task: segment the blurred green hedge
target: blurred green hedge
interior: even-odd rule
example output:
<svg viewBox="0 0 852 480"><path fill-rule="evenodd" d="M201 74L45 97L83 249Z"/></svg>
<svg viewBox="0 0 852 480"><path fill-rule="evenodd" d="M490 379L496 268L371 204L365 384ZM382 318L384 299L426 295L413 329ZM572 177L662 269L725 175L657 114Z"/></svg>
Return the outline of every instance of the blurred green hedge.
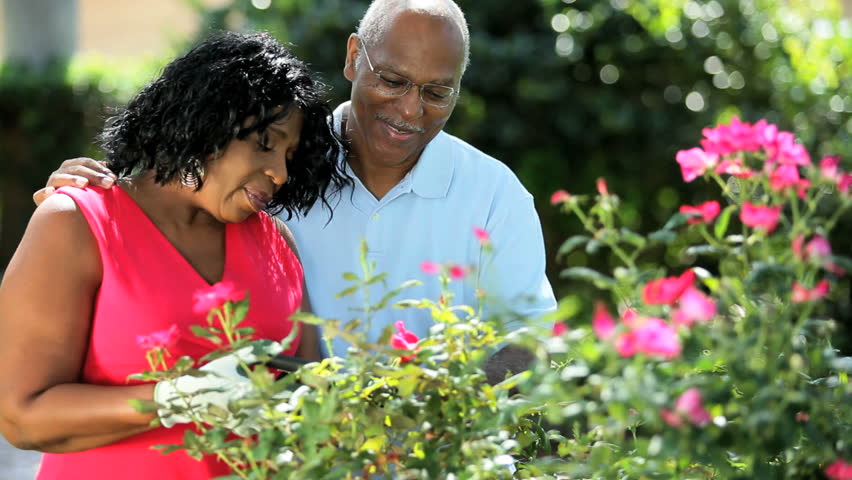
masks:
<svg viewBox="0 0 852 480"><path fill-rule="evenodd" d="M4 270L20 239L35 207L32 201L33 192L44 185L49 175L65 159L86 155L99 157L98 149L93 143L94 137L101 129L110 107L127 101L134 91L149 80L162 60L146 60L118 65L93 58L75 58L65 61L56 61L42 68L34 68L22 62L7 62L0 66L0 150L3 160L0 164L0 273Z"/></svg>

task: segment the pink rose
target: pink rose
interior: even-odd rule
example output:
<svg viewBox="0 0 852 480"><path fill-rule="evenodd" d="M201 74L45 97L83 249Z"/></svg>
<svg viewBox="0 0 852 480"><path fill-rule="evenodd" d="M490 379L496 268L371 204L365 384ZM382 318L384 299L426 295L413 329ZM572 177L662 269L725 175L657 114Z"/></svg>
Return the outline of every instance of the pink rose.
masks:
<svg viewBox="0 0 852 480"><path fill-rule="evenodd" d="M621 314L621 319L624 324L631 328L637 326L642 319L641 318L636 310L632 308L628 308Z"/></svg>
<svg viewBox="0 0 852 480"><path fill-rule="evenodd" d="M682 419L684 418L694 425L699 426L704 426L710 423L712 417L709 412L703 407L701 395L699 390L695 388L690 388L683 392L675 402L674 413L662 408L661 414L662 418L671 426L677 428L683 425Z"/></svg>
<svg viewBox="0 0 852 480"><path fill-rule="evenodd" d="M689 224L708 223L713 221L720 212L720 204L716 201L709 201L695 206L685 205L681 206L679 210L681 214L694 215L687 219Z"/></svg>
<svg viewBox="0 0 852 480"><path fill-rule="evenodd" d="M743 223L748 226L754 228L759 228L768 233L772 232L776 227L779 220L781 207L779 206L773 207L757 206L745 201L742 207L740 218Z"/></svg>
<svg viewBox="0 0 852 480"><path fill-rule="evenodd" d="M569 193L564 190L557 190L551 195L550 202L552 205L556 205L564 203L568 201L572 197Z"/></svg>
<svg viewBox="0 0 852 480"><path fill-rule="evenodd" d="M773 139L768 139L764 145L764 148L767 153L767 163L776 163L802 165L808 165L811 163L809 155L806 150L802 145L795 143L795 137L791 132L779 131Z"/></svg>
<svg viewBox="0 0 852 480"><path fill-rule="evenodd" d="M645 285L642 292L643 300L646 304L673 304L678 300L685 290L693 284L695 276L693 270L686 270L680 277L669 277L653 280Z"/></svg>
<svg viewBox="0 0 852 480"><path fill-rule="evenodd" d="M403 321L397 321L394 325L397 331L397 333L392 334L390 341L391 346L396 349L403 350L416 351L419 338L412 332L406 329ZM401 363L407 362L414 358L414 354L401 356Z"/></svg>
<svg viewBox="0 0 852 480"><path fill-rule="evenodd" d="M157 349L169 348L175 345L180 334L177 324L173 324L167 329L153 332L147 335L137 335L136 342L139 347L147 351Z"/></svg>
<svg viewBox="0 0 852 480"><path fill-rule="evenodd" d="M829 241L824 237L817 234L805 245L803 255L805 259L810 259L821 260L826 259L831 256L832 250Z"/></svg>
<svg viewBox="0 0 852 480"><path fill-rule="evenodd" d="M685 182L690 182L703 175L706 170L715 166L718 161L718 155L706 152L700 148L695 147L691 149L678 151L675 158L681 169L683 178Z"/></svg>
<svg viewBox="0 0 852 480"><path fill-rule="evenodd" d="M845 194L849 193L850 186L852 186L852 173L844 173L839 176L838 183L838 188L841 193Z"/></svg>
<svg viewBox="0 0 852 480"><path fill-rule="evenodd" d="M814 263L829 271L839 275L844 275L845 271L842 267L831 261L832 250L828 239L817 234L805 245L803 235L798 235L794 240L792 246L795 256L803 261L809 261Z"/></svg>
<svg viewBox="0 0 852 480"><path fill-rule="evenodd" d="M707 152L721 155L729 154L740 151L748 151L755 152L759 151L760 145L760 132L766 123L763 119L753 127L750 123L740 121L735 115L729 125L719 125L715 128L706 128L701 131L705 137L701 140L701 144Z"/></svg>
<svg viewBox="0 0 852 480"><path fill-rule="evenodd" d="M602 302L597 302L595 306L592 323L593 330L599 339L607 339L613 335L615 328L615 322L606 307Z"/></svg>
<svg viewBox="0 0 852 480"><path fill-rule="evenodd" d="M826 297L830 290L830 285L827 279L822 279L814 288L809 289L796 282L793 283L792 288L791 301L794 303L802 303L817 300Z"/></svg>
<svg viewBox="0 0 852 480"><path fill-rule="evenodd" d="M626 358L632 357L634 355L638 352L637 339L635 334L631 331L620 334L616 339L615 346L619 355Z"/></svg>
<svg viewBox="0 0 852 480"><path fill-rule="evenodd" d="M705 322L711 319L716 313L716 305L713 299L705 295L699 290L692 286L689 286L680 297L678 304L679 308L673 313L673 321L675 325L682 325L690 327L696 322Z"/></svg>
<svg viewBox="0 0 852 480"><path fill-rule="evenodd" d="M193 312L197 314L206 314L211 310L221 307L226 302L236 302L244 299L246 292L243 290L237 290L234 284L228 281L223 281L214 284L212 286L195 291L193 295Z"/></svg>
<svg viewBox="0 0 852 480"><path fill-rule="evenodd" d="M793 251L795 256L800 259L805 260L805 256L804 254L803 247L805 240L805 236L799 233L792 242L791 247Z"/></svg>
<svg viewBox="0 0 852 480"><path fill-rule="evenodd" d="M449 275L452 279L457 280L463 279L467 273L467 269L462 266L455 264L450 267L449 271Z"/></svg>
<svg viewBox="0 0 852 480"><path fill-rule="evenodd" d="M597 190L601 196L605 196L609 195L607 184L604 178L600 177L601 178L598 178L596 182L596 186Z"/></svg>
<svg viewBox="0 0 852 480"><path fill-rule="evenodd" d="M561 336L570 329L568 327L564 322L556 322L553 324L552 331L552 335L555 336Z"/></svg>
<svg viewBox="0 0 852 480"><path fill-rule="evenodd" d="M774 169L770 175L770 187L777 191L783 190L784 188L798 184L800 177L797 166L793 164L780 164Z"/></svg>
<svg viewBox="0 0 852 480"><path fill-rule="evenodd" d="M651 356L656 356L668 359L678 356L682 350L676 330L660 318L650 317L637 322L632 330L621 335L616 340L616 350L624 357L629 357L637 353L641 353Z"/></svg>
<svg viewBox="0 0 852 480"><path fill-rule="evenodd" d="M742 160L739 158L734 158L732 159L726 159L721 162L715 170L716 174L728 174L742 179L750 178L753 174L752 170L742 165Z"/></svg>
<svg viewBox="0 0 852 480"><path fill-rule="evenodd" d="M420 265L421 271L426 274L430 275L434 275L439 274L441 270L441 266L435 262L427 261L423 261Z"/></svg>
<svg viewBox="0 0 852 480"><path fill-rule="evenodd" d="M852 480L852 464L841 459L837 459L825 469L825 475L831 480Z"/></svg>
<svg viewBox="0 0 852 480"><path fill-rule="evenodd" d="M482 228L478 227L474 227L473 232L476 237L482 246L487 245L490 241L490 237L487 231Z"/></svg>
<svg viewBox="0 0 852 480"><path fill-rule="evenodd" d="M793 164L779 164L770 174L770 187L777 191L782 191L788 188L795 188L799 197L804 198L807 190L810 185L810 181L806 179L802 179L799 174L798 167Z"/></svg>
<svg viewBox="0 0 852 480"><path fill-rule="evenodd" d="M776 125L767 123L765 120L761 120L753 126L753 131L755 138L763 149L766 150L768 146L773 145L778 133L778 129Z"/></svg>
<svg viewBox="0 0 852 480"><path fill-rule="evenodd" d="M820 162L820 168L821 176L832 181L837 181L841 172L839 171L840 157L839 155L829 155L823 157Z"/></svg>

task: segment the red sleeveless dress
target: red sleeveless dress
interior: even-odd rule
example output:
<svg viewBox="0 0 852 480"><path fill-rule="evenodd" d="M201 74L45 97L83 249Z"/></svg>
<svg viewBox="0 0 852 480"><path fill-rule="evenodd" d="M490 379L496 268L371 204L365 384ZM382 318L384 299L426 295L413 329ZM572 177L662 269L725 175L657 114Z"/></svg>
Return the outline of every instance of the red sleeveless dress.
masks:
<svg viewBox="0 0 852 480"><path fill-rule="evenodd" d="M126 379L129 375L149 369L144 350L137 345L135 338L178 325L180 335L176 345L170 349L173 359L186 355L197 359L216 348L211 342L193 335L189 327L195 324L206 325L205 316L193 313L193 292L210 286L166 238L125 191L117 186L107 190L96 187L83 189L61 188L59 192L72 197L84 215L97 242L103 267L103 276L95 305L81 381L89 384L119 386L137 383ZM302 271L300 263L279 233L272 219L261 211L239 224L226 224L224 280L248 292L250 308L242 326L254 327L256 337L280 340L287 336L294 324L287 318L299 307L302 297ZM44 454L37 480L205 480L230 473L225 464L211 457L196 461L181 450L165 455L151 446L180 443L188 425L178 425L172 428L159 428L127 438L110 445L76 453ZM298 337L285 353L293 354L298 344Z"/></svg>

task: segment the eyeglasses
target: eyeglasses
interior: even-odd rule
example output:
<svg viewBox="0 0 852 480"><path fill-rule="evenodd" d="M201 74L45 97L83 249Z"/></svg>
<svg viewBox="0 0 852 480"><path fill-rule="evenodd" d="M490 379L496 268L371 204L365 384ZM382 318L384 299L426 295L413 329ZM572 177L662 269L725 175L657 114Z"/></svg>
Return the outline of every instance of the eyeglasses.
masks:
<svg viewBox="0 0 852 480"><path fill-rule="evenodd" d="M379 70L375 70L370 59L364 42L359 38L360 43L369 67L372 73L375 74L379 81L374 86L375 90L381 94L387 96L397 97L406 95L409 91L412 85L419 87L419 95L422 102L428 105L440 108L447 108L458 94L457 90L447 86L430 83L418 84L411 81L406 77L390 72Z"/></svg>

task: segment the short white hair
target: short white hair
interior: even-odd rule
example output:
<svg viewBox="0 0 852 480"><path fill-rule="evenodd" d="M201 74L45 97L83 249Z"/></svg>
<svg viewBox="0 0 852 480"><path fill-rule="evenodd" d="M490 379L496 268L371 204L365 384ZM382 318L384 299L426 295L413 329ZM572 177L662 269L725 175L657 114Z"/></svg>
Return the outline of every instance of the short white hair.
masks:
<svg viewBox="0 0 852 480"><path fill-rule="evenodd" d="M382 41L390 25L389 19L394 18L400 11L412 11L431 15L446 18L456 25L463 37L463 51L462 76L469 64L470 37L467 22L463 12L453 0L373 0L358 25L356 33L361 40L367 45L373 46Z"/></svg>

